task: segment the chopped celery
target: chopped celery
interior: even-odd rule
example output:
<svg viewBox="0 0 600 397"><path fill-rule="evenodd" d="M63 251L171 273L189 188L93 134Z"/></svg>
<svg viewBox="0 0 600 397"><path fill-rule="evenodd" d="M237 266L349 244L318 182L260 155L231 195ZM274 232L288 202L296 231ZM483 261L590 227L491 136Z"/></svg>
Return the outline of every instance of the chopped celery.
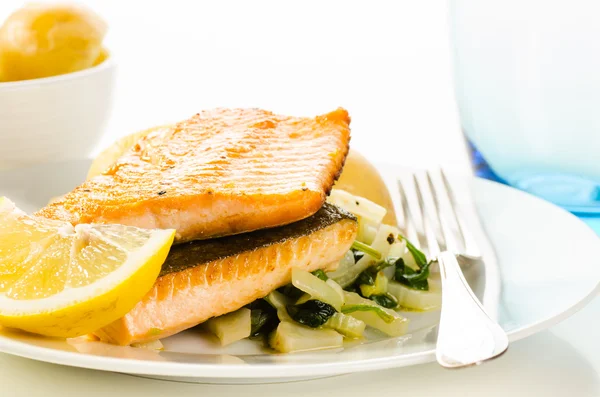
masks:
<svg viewBox="0 0 600 397"><path fill-rule="evenodd" d="M359 218L367 220L371 223L378 225L381 223L387 212L385 208L365 198L353 195L343 190L337 189L333 189L330 194L327 200L330 203L338 206L354 214Z"/></svg>
<svg viewBox="0 0 600 397"><path fill-rule="evenodd" d="M324 281L327 281L328 279L328 277L324 271L320 269L313 271L312 274L320 279Z"/></svg>
<svg viewBox="0 0 600 397"><path fill-rule="evenodd" d="M327 273L327 276L331 279L336 280L346 274L350 269L356 265L356 262L354 254L352 250L348 250L340 261L338 267L335 271Z"/></svg>
<svg viewBox="0 0 600 397"><path fill-rule="evenodd" d="M395 318L384 310L384 308L371 304L353 304L351 305L346 305L342 310L343 314L350 314L358 312L372 312L379 316L383 321L387 323L391 323Z"/></svg>
<svg viewBox="0 0 600 397"><path fill-rule="evenodd" d="M355 240L352 245L351 248L365 253L378 260L382 258L382 253L374 249L370 246L357 240Z"/></svg>
<svg viewBox="0 0 600 397"><path fill-rule="evenodd" d="M218 317L212 318L205 322L205 326L209 331L217 336L223 346L227 345L239 340L249 337L251 333L251 310L246 308L242 308L234 312L223 315Z"/></svg>
<svg viewBox="0 0 600 397"><path fill-rule="evenodd" d="M346 315L342 313L335 313L324 325L324 327L333 329L347 337L352 338L362 338L366 325L363 321L357 319L349 315Z"/></svg>
<svg viewBox="0 0 600 397"><path fill-rule="evenodd" d="M342 305L343 303L344 295L344 291L339 284L338 284L334 281L335 280L329 279L325 282L336 291L342 300ZM300 305L307 302L314 298L310 295L305 293L297 300L296 305Z"/></svg>
<svg viewBox="0 0 600 397"><path fill-rule="evenodd" d="M293 320L289 315L287 311L287 306L293 303L286 296L279 292L275 290L270 293L264 299L272 306L277 310L277 314L280 321L288 321L292 322Z"/></svg>
<svg viewBox="0 0 600 397"><path fill-rule="evenodd" d="M141 343L137 343L130 345L133 347L139 348L143 348L149 350L160 351L164 350L164 347L160 340L155 340L153 341Z"/></svg>
<svg viewBox="0 0 600 397"><path fill-rule="evenodd" d="M376 263L376 259L369 255L365 255L353 266L348 268L347 272L342 272L336 271L335 274L331 273L328 276L333 279L344 288L352 284L361 273L368 268ZM392 226L386 225L381 225L371 247L380 253L382 258L386 258L391 246L387 240L390 234L398 235L398 229Z"/></svg>
<svg viewBox="0 0 600 397"><path fill-rule="evenodd" d="M307 302L312 299L311 295L307 294L303 294L296 302L295 304L298 305L300 305Z"/></svg>
<svg viewBox="0 0 600 397"><path fill-rule="evenodd" d="M426 291L414 289L397 282L391 281L388 285L388 292L396 298L401 306L409 309L426 311L427 310L433 310L439 308L441 305L441 297L442 299L441 291L437 290L433 290Z"/></svg>
<svg viewBox="0 0 600 397"><path fill-rule="evenodd" d="M330 305L338 311L340 310L343 302L342 298L335 289L319 278L304 270L297 268L292 268L292 284L300 290L310 295L314 299L324 302Z"/></svg>
<svg viewBox="0 0 600 397"><path fill-rule="evenodd" d="M407 252L406 245L406 241L404 240L398 240L396 239L392 245L391 245L387 255L389 259L390 258L397 258L401 257Z"/></svg>
<svg viewBox="0 0 600 397"><path fill-rule="evenodd" d="M326 282L327 284L335 290L340 297L342 301L342 306L344 302L344 291L342 287L332 279L328 279Z"/></svg>
<svg viewBox="0 0 600 397"><path fill-rule="evenodd" d="M377 231L379 225L373 223L363 218L358 217L358 221L359 225L358 226L358 231L356 239L359 241L371 245L376 235Z"/></svg>
<svg viewBox="0 0 600 397"><path fill-rule="evenodd" d="M362 295L367 298L373 295L379 295L387 293L388 279L381 270L376 275L373 285L363 284L359 285L360 290Z"/></svg>
<svg viewBox="0 0 600 397"><path fill-rule="evenodd" d="M282 321L269 338L269 345L276 351L284 353L289 353L301 351L322 349L329 348L341 347L343 343L343 336L332 329L312 329L292 322Z"/></svg>
<svg viewBox="0 0 600 397"><path fill-rule="evenodd" d="M345 304L342 309L342 313L346 313L364 322L369 326L379 330L390 336L400 336L406 333L408 328L408 319L402 317L395 311L381 307L374 302L364 298L355 293L345 292Z"/></svg>

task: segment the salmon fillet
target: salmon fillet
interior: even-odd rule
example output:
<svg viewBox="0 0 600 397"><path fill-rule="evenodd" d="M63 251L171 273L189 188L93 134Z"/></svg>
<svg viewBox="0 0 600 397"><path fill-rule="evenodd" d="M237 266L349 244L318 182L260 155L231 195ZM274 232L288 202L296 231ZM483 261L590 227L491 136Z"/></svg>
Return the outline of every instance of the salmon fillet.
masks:
<svg viewBox="0 0 600 397"><path fill-rule="evenodd" d="M101 340L122 345L149 341L170 336L214 317L234 311L266 295L273 290L291 282L291 269L296 267L311 271L318 269L334 270L355 239L357 231L357 220L351 215L330 204L325 204L315 215L290 225L246 234L192 242L173 246L152 289L126 316L95 332Z"/></svg>
<svg viewBox="0 0 600 397"><path fill-rule="evenodd" d="M143 138L104 173L87 181L69 193L39 211L36 215L69 222L74 225L81 223L116 223L146 228L172 228L177 230L176 241L183 241L229 235L288 224L312 215L321 207L334 182L341 172L348 150L350 136L348 112L341 109L313 118L283 116L259 109L217 109L200 113L190 119L157 131Z"/></svg>

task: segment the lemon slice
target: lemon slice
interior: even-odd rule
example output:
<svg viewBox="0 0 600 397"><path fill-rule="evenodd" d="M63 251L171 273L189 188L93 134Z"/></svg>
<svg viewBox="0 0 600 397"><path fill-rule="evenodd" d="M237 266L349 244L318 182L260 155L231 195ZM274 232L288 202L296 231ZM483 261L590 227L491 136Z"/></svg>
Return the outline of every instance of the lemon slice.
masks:
<svg viewBox="0 0 600 397"><path fill-rule="evenodd" d="M68 223L30 216L18 209L9 199L2 197L0 201L0 325L53 337L75 337L92 332L120 318L133 308L151 288L157 277L174 238L174 230L150 230L121 225L80 224L74 227Z"/></svg>
<svg viewBox="0 0 600 397"><path fill-rule="evenodd" d="M170 127L168 125L167 125L153 127L142 131L139 131L123 137L116 141L100 153L94 160L88 171L87 180L101 174L117 161L126 151L133 147L138 140L156 131Z"/></svg>

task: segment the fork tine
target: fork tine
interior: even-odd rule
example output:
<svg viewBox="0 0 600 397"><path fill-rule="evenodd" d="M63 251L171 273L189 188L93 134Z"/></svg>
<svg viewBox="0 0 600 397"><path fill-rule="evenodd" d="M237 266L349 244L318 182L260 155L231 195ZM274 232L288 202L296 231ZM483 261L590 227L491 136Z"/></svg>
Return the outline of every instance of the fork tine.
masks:
<svg viewBox="0 0 600 397"><path fill-rule="evenodd" d="M473 245L468 243L468 239L466 235L466 231L467 229L462 218L459 214L457 209L458 205L454 192L443 169L440 168L440 172L443 183L442 185L446 196L449 199L450 205L454 219L453 220L457 227L457 233L460 239L460 243L466 252L469 248L469 245Z"/></svg>
<svg viewBox="0 0 600 397"><path fill-rule="evenodd" d="M401 207L402 217L404 221L404 229L406 234L405 237L413 243L416 247L420 249L422 247L421 240L418 233L414 215L412 213L410 207L408 203L408 197L404 188L401 180L398 178L397 183L401 201Z"/></svg>
<svg viewBox="0 0 600 397"><path fill-rule="evenodd" d="M423 190L419 181L415 173L413 177L416 192L423 226L423 231L425 235L427 241L429 257L437 256L440 251L440 247L437 241L433 227L427 214L426 207L423 194Z"/></svg>
<svg viewBox="0 0 600 397"><path fill-rule="evenodd" d="M426 174L427 183L429 186L429 191L431 194L433 206L437 215L436 221L438 226L442 232L441 236L438 240L440 247L442 251L446 251L448 248L448 235L446 229L446 223L443 216L437 192L431 178L431 175L428 170Z"/></svg>

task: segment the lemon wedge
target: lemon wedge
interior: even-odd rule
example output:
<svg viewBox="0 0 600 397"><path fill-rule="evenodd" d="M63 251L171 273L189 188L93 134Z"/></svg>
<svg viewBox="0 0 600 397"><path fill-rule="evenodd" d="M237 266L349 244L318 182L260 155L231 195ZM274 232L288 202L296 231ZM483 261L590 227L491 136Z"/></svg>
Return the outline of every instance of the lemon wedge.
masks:
<svg viewBox="0 0 600 397"><path fill-rule="evenodd" d="M9 199L2 197L0 201L0 325L43 335L57 337L75 337L92 332L120 318L133 308L151 288L157 278L174 238L175 230L150 230L121 225L71 224L39 217L29 216L17 208Z"/></svg>
<svg viewBox="0 0 600 397"><path fill-rule="evenodd" d="M142 138L152 133L168 127L170 126L168 125L154 127L141 131L130 134L119 139L101 152L93 161L88 172L87 179L100 175L112 165L128 150L133 147L136 142Z"/></svg>

